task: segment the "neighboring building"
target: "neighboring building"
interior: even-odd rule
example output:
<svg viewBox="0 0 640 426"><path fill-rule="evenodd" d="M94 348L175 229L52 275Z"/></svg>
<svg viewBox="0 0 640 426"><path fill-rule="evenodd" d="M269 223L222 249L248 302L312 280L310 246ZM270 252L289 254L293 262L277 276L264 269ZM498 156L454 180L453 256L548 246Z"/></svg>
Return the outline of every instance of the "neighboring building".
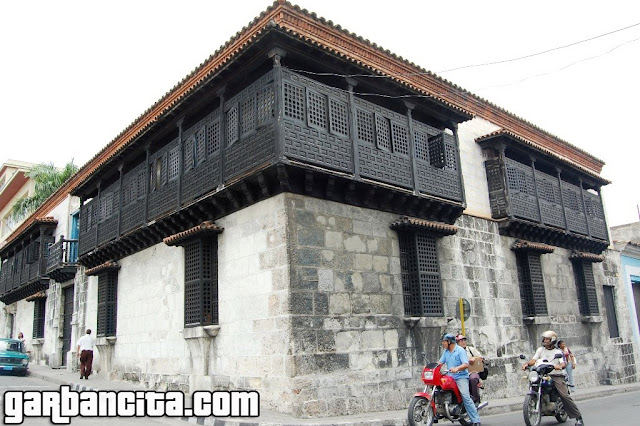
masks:
<svg viewBox="0 0 640 426"><path fill-rule="evenodd" d="M4 241L22 221L16 221L11 218L11 210L17 201L33 194L35 183L26 174L35 164L12 160L9 160L0 167L0 248Z"/></svg>
<svg viewBox="0 0 640 426"><path fill-rule="evenodd" d="M12 160L9 160L0 166L0 249L5 245L5 241L11 234L26 218L18 221L13 218L11 214L11 210L18 200L32 195L34 190L35 184L26 174L34 165L30 163ZM0 336L5 337L17 337L20 330L15 330L15 311L14 307L9 307L0 313Z"/></svg>
<svg viewBox="0 0 640 426"><path fill-rule="evenodd" d="M489 397L504 397L523 390L518 354L532 355L544 330L553 329L569 343L584 367L575 371L580 386L637 380L629 317L622 315L628 303L619 275L620 255L610 249L600 189L609 182L600 176L602 161L524 120L306 11L278 0L106 146L14 233L3 250L0 301L17 306L19 322L35 321L40 311L28 308L26 298L47 296L40 359L55 367L74 358L72 343L87 326L98 331L96 370L115 378L138 381L158 389L254 389L260 391L262 406L299 417L315 417L404 408L417 387L424 360L439 358L441 333L460 329L455 310L460 296L470 301L466 332L491 363L492 378L486 382ZM74 199L80 199L79 266L63 257ZM55 239L61 254L39 250L47 260L46 274L23 279L32 246ZM340 77L341 75L385 75L391 78ZM616 325L604 320L610 312L618 312Z"/></svg>
<svg viewBox="0 0 640 426"><path fill-rule="evenodd" d="M611 228L611 236L614 241L616 249L620 251L622 267L622 276L627 290L628 310L628 314L630 318L633 334L633 338L636 345L640 347L640 222L617 226Z"/></svg>

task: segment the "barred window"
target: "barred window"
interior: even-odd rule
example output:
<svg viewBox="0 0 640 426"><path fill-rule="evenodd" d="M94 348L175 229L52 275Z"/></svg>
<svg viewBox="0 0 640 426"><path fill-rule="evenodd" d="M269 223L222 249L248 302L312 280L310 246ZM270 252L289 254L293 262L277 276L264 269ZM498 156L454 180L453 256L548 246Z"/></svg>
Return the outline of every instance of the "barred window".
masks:
<svg viewBox="0 0 640 426"><path fill-rule="evenodd" d="M196 131L195 138L195 145L194 149L195 159L195 164L198 165L205 161L206 157L206 139L205 126Z"/></svg>
<svg viewBox="0 0 640 426"><path fill-rule="evenodd" d="M227 115L227 145L230 146L239 139L238 118L238 106L236 105L228 110Z"/></svg>
<svg viewBox="0 0 640 426"><path fill-rule="evenodd" d="M170 181L174 180L178 177L179 173L179 148L177 147L173 149L168 153L168 180Z"/></svg>
<svg viewBox="0 0 640 426"><path fill-rule="evenodd" d="M401 269L405 314L415 316L444 316L442 293L442 287L438 261L437 244L437 237L424 232L416 231L398 231L400 253Z"/></svg>
<svg viewBox="0 0 640 426"><path fill-rule="evenodd" d="M185 140L184 145L184 149L183 153L184 159L184 171L187 172L194 168L194 147L195 137L192 135Z"/></svg>
<svg viewBox="0 0 640 426"><path fill-rule="evenodd" d="M240 134L244 135L245 134L255 129L256 112L255 107L255 96L250 96L242 101L240 105Z"/></svg>
<svg viewBox="0 0 640 426"><path fill-rule="evenodd" d="M428 138L428 146L430 162L431 166L438 168L444 168L446 165L446 151L445 147L444 134L440 132L440 134Z"/></svg>
<svg viewBox="0 0 640 426"><path fill-rule="evenodd" d="M45 324L46 298L39 298L34 300L34 317L32 334L33 338L44 338Z"/></svg>
<svg viewBox="0 0 640 426"><path fill-rule="evenodd" d="M118 271L109 271L98 275L98 301L97 324L97 336L115 336L117 323L117 303Z"/></svg>
<svg viewBox="0 0 640 426"><path fill-rule="evenodd" d="M393 152L398 154L409 155L408 136L408 131L407 127L392 122L391 125L392 140L393 146Z"/></svg>
<svg viewBox="0 0 640 426"><path fill-rule="evenodd" d="M207 137L208 141L207 150L207 155L210 156L215 154L218 152L220 145L220 119L218 118L212 122L207 125Z"/></svg>
<svg viewBox="0 0 640 426"><path fill-rule="evenodd" d="M263 88L258 91L256 96L257 110L257 126L261 125L273 119L275 115L275 95L274 90L272 84L270 86Z"/></svg>
<svg viewBox="0 0 640 426"><path fill-rule="evenodd" d="M391 137L390 124L388 119L384 117L380 116L376 114L375 117L376 142L379 149L383 149L389 151L391 150Z"/></svg>
<svg viewBox="0 0 640 426"><path fill-rule="evenodd" d="M356 113L358 138L359 140L373 144L375 140L374 125L374 114L369 112L357 109L357 115Z"/></svg>
<svg viewBox="0 0 640 426"><path fill-rule="evenodd" d="M329 100L330 112L330 128L331 132L341 135L347 136L349 135L348 116L348 108L346 103L338 101L334 99L330 98Z"/></svg>
<svg viewBox="0 0 640 426"><path fill-rule="evenodd" d="M304 112L305 108L305 97L304 88L296 86L285 81L284 86L284 116L302 121L306 118Z"/></svg>
<svg viewBox="0 0 640 426"><path fill-rule="evenodd" d="M307 90L307 101L308 123L309 125L323 129L327 129L327 100L325 95L314 92L315 91Z"/></svg>
<svg viewBox="0 0 640 426"><path fill-rule="evenodd" d="M420 132L415 130L414 134L414 138L415 154L417 159L429 162L429 157L428 134Z"/></svg>
<svg viewBox="0 0 640 426"><path fill-rule="evenodd" d="M541 253L525 250L518 250L516 254L517 271L518 275L523 316L542 316L547 315L547 308L544 284L541 263L540 259Z"/></svg>
<svg viewBox="0 0 640 426"><path fill-rule="evenodd" d="M193 326L218 324L218 270L217 247L217 237L203 237L188 242L184 245L185 265L185 326Z"/></svg>
<svg viewBox="0 0 640 426"><path fill-rule="evenodd" d="M596 288L593 272L592 262L585 260L572 260L579 305L581 315L588 316L595 316L599 315L599 304L598 304Z"/></svg>

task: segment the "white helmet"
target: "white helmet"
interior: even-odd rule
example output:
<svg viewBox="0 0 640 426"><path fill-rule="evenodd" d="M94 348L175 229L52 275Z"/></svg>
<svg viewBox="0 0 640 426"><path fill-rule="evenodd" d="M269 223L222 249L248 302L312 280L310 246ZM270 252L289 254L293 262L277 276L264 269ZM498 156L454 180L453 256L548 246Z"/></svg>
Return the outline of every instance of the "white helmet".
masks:
<svg viewBox="0 0 640 426"><path fill-rule="evenodd" d="M544 339L549 337L550 341L550 345L554 345L555 346L557 342L557 335L554 331L550 330L546 330L548 331L545 331L541 334L543 346L545 344Z"/></svg>

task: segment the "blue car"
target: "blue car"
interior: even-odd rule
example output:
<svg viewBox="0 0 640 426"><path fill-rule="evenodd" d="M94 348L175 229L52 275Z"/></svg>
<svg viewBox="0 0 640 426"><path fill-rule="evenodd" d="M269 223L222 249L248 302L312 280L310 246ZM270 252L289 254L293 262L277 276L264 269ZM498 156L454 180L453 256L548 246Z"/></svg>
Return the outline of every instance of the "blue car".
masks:
<svg viewBox="0 0 640 426"><path fill-rule="evenodd" d="M13 372L22 375L26 375L28 369L29 357L24 351L25 349L23 343L19 340L2 338L0 341L0 371Z"/></svg>

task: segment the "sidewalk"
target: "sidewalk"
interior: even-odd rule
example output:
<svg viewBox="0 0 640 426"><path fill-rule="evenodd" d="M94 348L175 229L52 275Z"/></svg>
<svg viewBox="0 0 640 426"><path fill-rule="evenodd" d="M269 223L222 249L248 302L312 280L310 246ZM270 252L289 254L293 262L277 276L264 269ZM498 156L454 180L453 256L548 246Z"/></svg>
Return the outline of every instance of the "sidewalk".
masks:
<svg viewBox="0 0 640 426"><path fill-rule="evenodd" d="M298 419L288 415L268 410L261 409L259 418L236 418L232 419L207 417L206 418L184 417L182 419L192 424L215 426L293 426L299 425L312 426L330 426L334 425L347 426L404 426L407 422L407 410L402 410L371 413L316 419ZM30 377L39 378L60 385L70 385L71 389L76 391L91 390L147 390L146 388L125 382L105 379L93 374L88 380L80 380L78 372L69 372L65 369L53 369L47 366L29 365ZM604 385L592 388L578 389L572 396L574 400L579 401L585 400L599 396L640 390L640 382L622 385ZM494 400L490 400L488 406L480 412L484 416L498 414L521 410L524 395L519 395L514 397Z"/></svg>

